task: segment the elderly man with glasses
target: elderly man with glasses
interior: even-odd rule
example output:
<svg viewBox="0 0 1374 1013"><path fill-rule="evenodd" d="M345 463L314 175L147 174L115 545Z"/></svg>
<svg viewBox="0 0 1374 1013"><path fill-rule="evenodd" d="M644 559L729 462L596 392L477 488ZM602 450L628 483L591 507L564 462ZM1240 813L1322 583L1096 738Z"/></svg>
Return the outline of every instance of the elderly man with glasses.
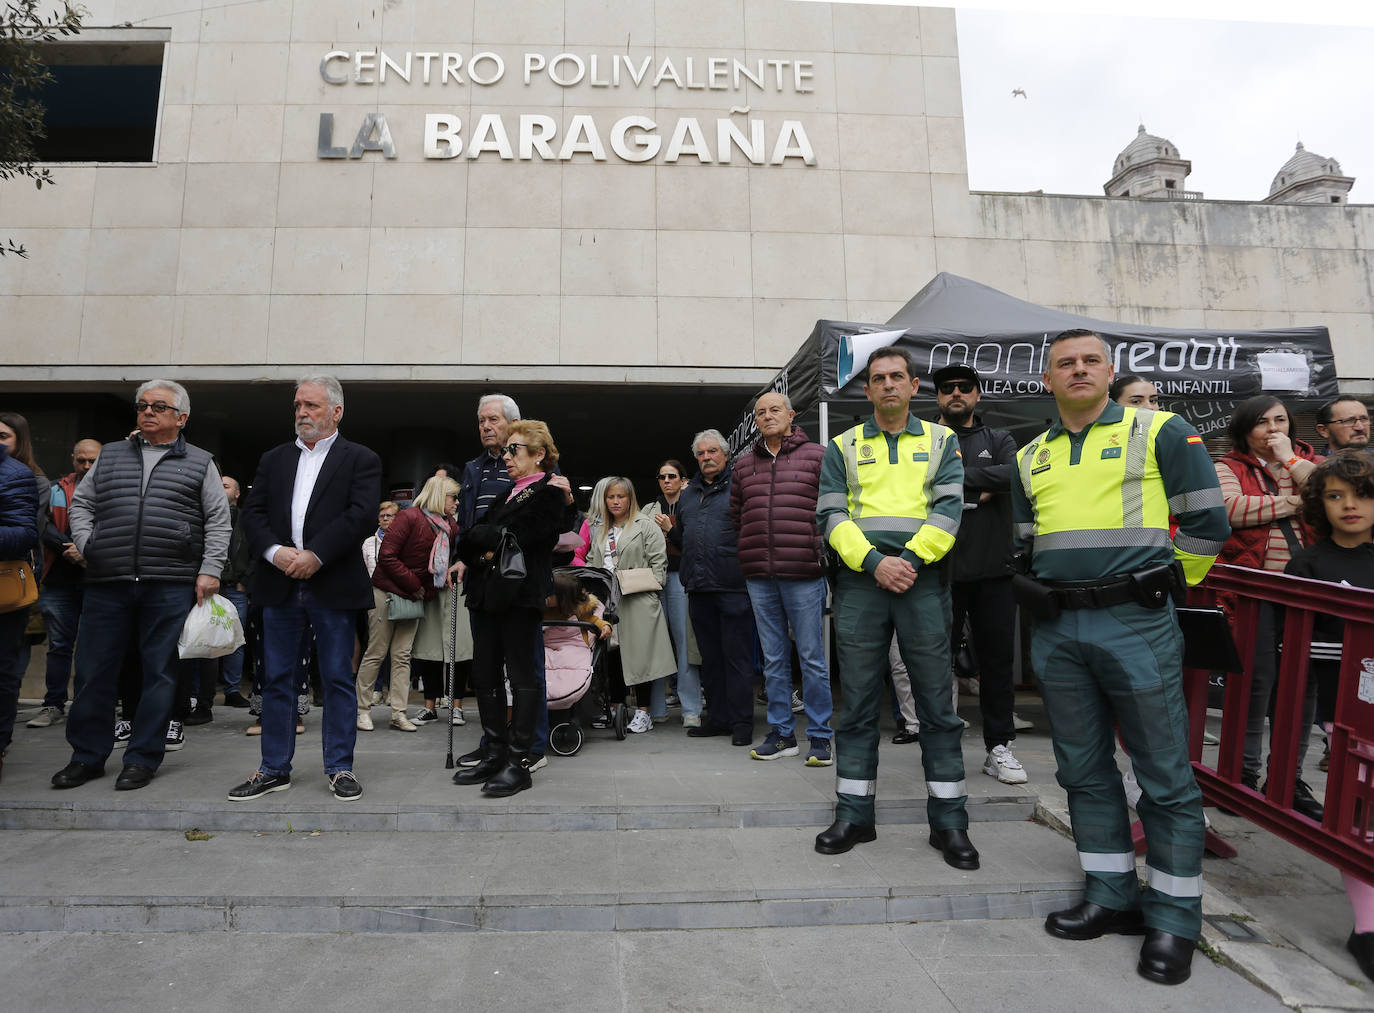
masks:
<svg viewBox="0 0 1374 1013"><path fill-rule="evenodd" d="M1346 449L1368 450L1370 437L1370 418L1368 410L1363 403L1353 398L1339 398L1319 408L1316 418L1316 430L1328 443L1331 454Z"/></svg>
<svg viewBox="0 0 1374 1013"><path fill-rule="evenodd" d="M73 751L71 762L51 778L54 788L74 788L103 775L105 763L113 748L118 667L109 661L123 657L130 638L136 639L142 663L142 689L116 790L134 790L148 785L163 760L176 689L177 641L190 607L218 590L231 536L229 507L220 476L209 452L187 442L182 431L189 417L190 397L181 385L169 380L151 380L138 388L135 407L138 430L126 440L105 445L75 491L69 513L72 541L86 565L83 611L77 637L74 698L65 732Z"/></svg>

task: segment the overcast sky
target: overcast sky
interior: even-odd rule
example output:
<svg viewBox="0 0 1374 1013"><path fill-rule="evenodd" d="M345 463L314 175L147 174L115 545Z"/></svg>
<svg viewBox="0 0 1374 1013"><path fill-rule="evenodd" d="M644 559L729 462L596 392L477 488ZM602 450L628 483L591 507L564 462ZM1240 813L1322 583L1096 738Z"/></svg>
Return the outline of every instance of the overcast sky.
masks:
<svg viewBox="0 0 1374 1013"><path fill-rule="evenodd" d="M1101 195L1117 154L1134 138L1139 124L1174 143L1193 168L1185 186L1214 199L1257 200L1266 197L1274 177L1300 140L1310 152L1337 159L1344 175L1356 177L1351 202L1374 202L1374 1L1350 0L1153 0L1148 9L1160 17L1103 16L1097 11L1140 11L1141 5L1110 0L982 0L979 10L937 0L923 0L925 6L956 7L971 189ZM915 6L914 0L867 0ZM1013 88L1025 89L1026 99L1011 96ZM1285 24L1296 16L1311 24Z"/></svg>
<svg viewBox="0 0 1374 1013"><path fill-rule="evenodd" d="M970 183L972 189L1101 194L1117 154L1135 137L1138 124L1174 143L1193 168L1185 186L1210 198L1256 200L1266 197L1275 174L1301 140L1308 150L1338 159L1344 174L1357 178L1350 200L1374 203L1374 28L965 10L959 9L958 22ZM1012 97L1012 88L1024 88L1027 98Z"/></svg>

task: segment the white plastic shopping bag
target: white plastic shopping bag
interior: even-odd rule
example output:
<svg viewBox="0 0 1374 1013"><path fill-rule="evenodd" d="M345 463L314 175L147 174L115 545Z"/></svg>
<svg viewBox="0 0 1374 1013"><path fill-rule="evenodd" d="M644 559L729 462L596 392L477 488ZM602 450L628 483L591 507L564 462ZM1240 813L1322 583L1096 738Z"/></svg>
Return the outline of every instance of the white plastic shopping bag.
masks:
<svg viewBox="0 0 1374 1013"><path fill-rule="evenodd" d="M217 593L192 608L184 624L178 643L178 650L180 658L215 658L231 654L245 643L245 637L237 611L231 602Z"/></svg>

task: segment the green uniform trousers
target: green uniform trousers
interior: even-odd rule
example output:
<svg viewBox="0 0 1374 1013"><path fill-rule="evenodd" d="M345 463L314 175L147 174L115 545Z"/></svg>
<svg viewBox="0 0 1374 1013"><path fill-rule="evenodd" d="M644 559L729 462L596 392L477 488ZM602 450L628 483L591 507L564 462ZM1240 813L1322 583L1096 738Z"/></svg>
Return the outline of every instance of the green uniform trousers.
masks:
<svg viewBox="0 0 1374 1013"><path fill-rule="evenodd" d="M835 580L834 617L839 672L843 701L834 721L837 770L836 820L873 827L881 711L886 698L885 677L889 671L888 652L895 629L902 658L910 674L920 731L922 761L928 794L928 819L932 829L966 829L968 825L963 758L960 743L963 727L952 703L949 637L951 610L949 590L932 570L922 570L913 588L899 595L879 588L870 574L842 570Z"/></svg>
<svg viewBox="0 0 1374 1013"><path fill-rule="evenodd" d="M1086 879L1085 900L1116 910L1141 909L1147 926L1194 940L1200 935L1204 823L1201 797L1188 756L1188 723L1181 676L1182 639L1172 605L1157 610L1130 603L1099 609L1066 610L1053 620L1034 622L1031 659L1041 685L1058 765L1058 781L1067 793L1073 832ZM1126 800L1115 758L1114 721L1130 756L1142 794L1137 806L1147 841L1147 889L1140 893Z"/></svg>

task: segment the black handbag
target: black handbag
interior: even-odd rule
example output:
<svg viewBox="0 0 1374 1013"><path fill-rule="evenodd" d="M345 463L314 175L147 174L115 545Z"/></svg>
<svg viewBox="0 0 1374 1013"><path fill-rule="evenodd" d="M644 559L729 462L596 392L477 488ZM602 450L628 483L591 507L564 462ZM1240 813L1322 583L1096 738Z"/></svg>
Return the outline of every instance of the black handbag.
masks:
<svg viewBox="0 0 1374 1013"><path fill-rule="evenodd" d="M511 606L518 597L527 577L527 566L523 552L514 534L508 529L502 528L491 559L482 562L483 571L476 605L484 612L502 612Z"/></svg>

